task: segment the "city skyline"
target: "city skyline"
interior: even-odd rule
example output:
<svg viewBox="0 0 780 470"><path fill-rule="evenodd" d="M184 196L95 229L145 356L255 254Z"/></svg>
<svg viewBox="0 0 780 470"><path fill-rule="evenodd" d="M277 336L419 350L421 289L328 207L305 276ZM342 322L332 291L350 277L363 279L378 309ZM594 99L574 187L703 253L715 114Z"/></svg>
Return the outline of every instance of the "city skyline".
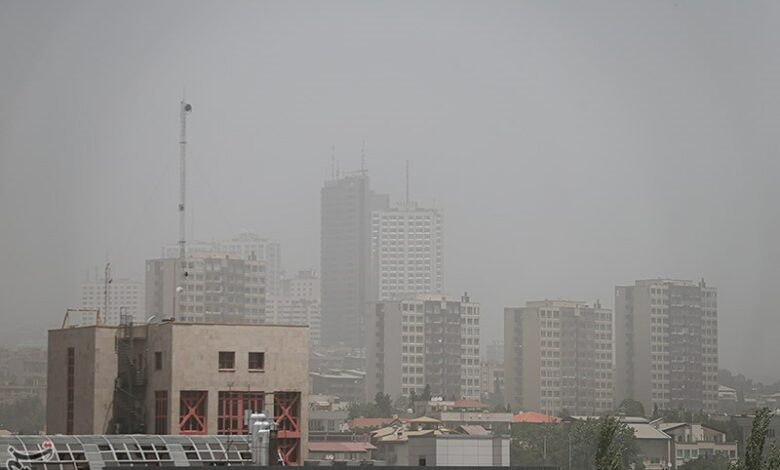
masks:
<svg viewBox="0 0 780 470"><path fill-rule="evenodd" d="M332 170L332 146L341 171L359 170L364 140L366 166L376 191L403 195L405 160L412 161L411 186L415 201L446 210L446 294L467 291L482 303L484 342L499 337L503 307L538 298L598 299L612 309L614 287L645 278L705 279L719 288L720 365L770 382L780 374L776 366L753 359L780 354L772 333L780 328L773 291L780 279L777 246L778 159L773 157L780 67L775 51L774 7L744 8L716 1L703 18L696 6L671 4L627 5L496 4L494 10L432 2L411 14L395 5L346 3L312 16L303 6L269 4L220 8L203 3L141 4L104 9L77 2L68 6L8 4L0 21L0 40L13 46L0 52L9 74L0 91L0 201L3 229L1 289L4 307L0 341L9 344L43 343L43 329L59 325L65 307L78 305L82 270L109 261L117 274L141 280L144 260L158 256L160 245L176 240L178 102L184 89L195 110L188 119L189 162L188 239L226 238L249 226L285 245L285 267L291 271L318 267L319 189Z"/></svg>

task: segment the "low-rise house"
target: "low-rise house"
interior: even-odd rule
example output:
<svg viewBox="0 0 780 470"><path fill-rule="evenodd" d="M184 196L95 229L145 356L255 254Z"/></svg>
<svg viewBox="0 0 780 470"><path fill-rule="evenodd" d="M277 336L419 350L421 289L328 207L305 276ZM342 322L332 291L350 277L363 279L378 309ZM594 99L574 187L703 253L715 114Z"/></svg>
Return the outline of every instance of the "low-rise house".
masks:
<svg viewBox="0 0 780 470"><path fill-rule="evenodd" d="M665 423L661 421L653 423L657 428L674 439L675 457L675 466L678 467L689 461L699 458L709 458L717 456L723 457L732 462L736 462L738 449L737 442L727 442L725 433L701 424L677 423Z"/></svg>
<svg viewBox="0 0 780 470"><path fill-rule="evenodd" d="M637 460L641 461L646 470L668 470L674 463L674 442L672 437L657 428L646 419L639 417L619 417L621 422L625 423L633 432L637 449ZM567 423L592 419L596 421L600 417L592 416L571 416L561 420Z"/></svg>
<svg viewBox="0 0 780 470"><path fill-rule="evenodd" d="M354 418L348 422L347 428L351 431L356 432L368 432L394 425L399 425L403 422L398 417L384 418L373 418L357 417L359 418Z"/></svg>
<svg viewBox="0 0 780 470"><path fill-rule="evenodd" d="M641 460L646 470L666 470L673 464L674 458L674 442L671 436L658 429L643 418L623 418L622 421L626 423L634 432L635 441L637 446L637 459Z"/></svg>
<svg viewBox="0 0 780 470"><path fill-rule="evenodd" d="M311 395L309 401L309 413L308 418L310 430L318 432L335 432L346 431L348 428L348 418L349 412L346 404L340 401L338 397L323 395Z"/></svg>
<svg viewBox="0 0 780 470"><path fill-rule="evenodd" d="M511 420L512 424L553 424L560 423L562 420L556 417L536 412L529 411L519 413L513 416Z"/></svg>
<svg viewBox="0 0 780 470"><path fill-rule="evenodd" d="M438 419L449 428L456 428L462 425L479 425L498 433L508 433L511 423L512 417L512 413L475 412L467 412L447 411L438 414Z"/></svg>
<svg viewBox="0 0 780 470"><path fill-rule="evenodd" d="M364 388L365 372L356 370L344 370L336 369L321 372L317 371L313 371L309 373L311 392L314 394L320 394L338 396L342 401L349 402L358 402L362 401L364 394Z"/></svg>
<svg viewBox="0 0 780 470"><path fill-rule="evenodd" d="M510 437L506 435L495 435L478 425L463 425L456 428L448 428L442 421L428 417L420 417L380 429L372 433L372 441L377 448L376 457L391 466L509 466L509 449Z"/></svg>
<svg viewBox="0 0 780 470"><path fill-rule="evenodd" d="M309 436L308 448L309 456L306 463L309 464L316 462L351 462L356 464L368 462L373 462L373 451L377 449L370 441L370 435L367 434L319 432L312 432Z"/></svg>

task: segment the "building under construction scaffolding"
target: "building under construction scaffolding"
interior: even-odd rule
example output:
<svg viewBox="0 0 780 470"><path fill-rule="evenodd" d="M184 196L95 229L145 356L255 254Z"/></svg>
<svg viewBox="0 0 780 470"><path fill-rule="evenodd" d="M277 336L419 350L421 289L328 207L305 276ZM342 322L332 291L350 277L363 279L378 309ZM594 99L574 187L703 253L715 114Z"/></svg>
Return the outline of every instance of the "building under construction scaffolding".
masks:
<svg viewBox="0 0 780 470"><path fill-rule="evenodd" d="M48 359L47 432L51 434L69 434L243 435L248 432L244 417L248 411L263 412L276 421L275 443L287 464L299 464L305 456L302 444L307 438L307 407L308 381L308 327L298 326L212 324L172 322L138 325L127 323L114 327L100 325L49 330Z"/></svg>

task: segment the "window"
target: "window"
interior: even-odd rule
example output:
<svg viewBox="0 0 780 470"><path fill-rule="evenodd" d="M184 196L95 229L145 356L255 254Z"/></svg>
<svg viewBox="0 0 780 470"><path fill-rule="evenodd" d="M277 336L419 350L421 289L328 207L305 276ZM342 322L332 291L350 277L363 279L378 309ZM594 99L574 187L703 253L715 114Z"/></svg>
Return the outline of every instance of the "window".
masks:
<svg viewBox="0 0 780 470"><path fill-rule="evenodd" d="M235 352L219 351L219 370L235 370Z"/></svg>
<svg viewBox="0 0 780 470"><path fill-rule="evenodd" d="M155 391L155 434L168 434L168 395L167 391Z"/></svg>
<svg viewBox="0 0 780 470"><path fill-rule="evenodd" d="M163 361L162 352L158 351L154 353L154 370L157 371L162 370Z"/></svg>
<svg viewBox="0 0 780 470"><path fill-rule="evenodd" d="M264 370L264 352L249 352L248 359L248 369L251 371L260 371Z"/></svg>
<svg viewBox="0 0 780 470"><path fill-rule="evenodd" d="M207 430L206 411L207 413L207 391L180 391L179 429L180 434L206 434Z"/></svg>
<svg viewBox="0 0 780 470"><path fill-rule="evenodd" d="M218 428L217 433L222 435L229 434L247 434L248 430L244 423L244 415L247 410L254 412L263 412L264 392L247 392L221 391L218 395Z"/></svg>

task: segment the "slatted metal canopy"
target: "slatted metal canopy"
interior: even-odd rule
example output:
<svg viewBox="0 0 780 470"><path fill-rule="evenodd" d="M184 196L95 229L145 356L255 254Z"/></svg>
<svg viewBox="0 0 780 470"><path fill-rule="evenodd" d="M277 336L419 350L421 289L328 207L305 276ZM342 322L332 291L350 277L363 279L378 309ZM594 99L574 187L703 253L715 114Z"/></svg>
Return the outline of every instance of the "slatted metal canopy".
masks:
<svg viewBox="0 0 780 470"><path fill-rule="evenodd" d="M0 468L10 470L94 470L112 467L206 466L251 465L250 437L245 435L216 436L144 435L57 435L53 436L0 436ZM53 450L41 455L48 447Z"/></svg>

